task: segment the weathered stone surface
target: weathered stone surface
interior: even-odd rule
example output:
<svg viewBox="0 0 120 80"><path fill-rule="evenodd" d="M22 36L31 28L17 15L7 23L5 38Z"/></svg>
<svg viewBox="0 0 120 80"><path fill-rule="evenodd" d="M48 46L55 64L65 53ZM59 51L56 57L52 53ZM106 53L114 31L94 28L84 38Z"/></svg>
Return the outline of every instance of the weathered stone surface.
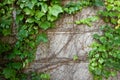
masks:
<svg viewBox="0 0 120 80"><path fill-rule="evenodd" d="M101 20L96 21L91 25L93 26L89 27L86 25L77 25L73 23L77 20L79 20L85 18L86 18L89 16L93 16L96 14L97 10L93 10L95 9L92 7L88 7L90 8L83 9L82 12L78 13L74 15L65 15L61 17L61 19L56 22L56 26L55 28L48 31L48 34L49 42L44 44L45 43L41 43L38 47L36 54L36 62L31 65L32 70L34 70L40 72L46 71L50 73L51 75L51 80L92 80L92 77L89 72L88 67L88 63L87 56L90 49L90 45L93 41L92 35L95 33L101 33L99 29L99 26L103 24L103 21ZM78 60L74 61L73 58L74 56L78 56Z"/></svg>
<svg viewBox="0 0 120 80"><path fill-rule="evenodd" d="M92 35L95 33L97 33L101 34L101 32L99 29L100 26L104 24L104 22L100 19L94 22L93 22L91 27L89 27L86 25L77 25L73 23L77 20L79 20L85 18L86 18L89 16L94 16L98 10L99 9L95 10L93 7L89 7L82 10L82 12L80 12L74 15L65 15L61 17L61 19L56 22L56 26L55 28L48 31L48 35L49 41L48 43L41 43L38 47L36 54L36 61L30 66L32 70L34 70L40 72L46 72L50 73L51 77L51 80L92 80L92 77L90 73L89 74L88 65L89 64L88 61L87 56L90 49L90 45L93 41ZM74 56L78 56L78 58L76 61L74 60L73 59Z"/></svg>

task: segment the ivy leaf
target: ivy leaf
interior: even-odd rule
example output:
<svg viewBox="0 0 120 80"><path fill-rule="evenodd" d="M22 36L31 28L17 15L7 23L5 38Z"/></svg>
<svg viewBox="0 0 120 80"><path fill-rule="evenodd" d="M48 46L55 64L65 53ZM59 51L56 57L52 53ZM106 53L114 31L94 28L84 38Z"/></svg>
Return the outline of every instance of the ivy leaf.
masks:
<svg viewBox="0 0 120 80"><path fill-rule="evenodd" d="M31 41L30 40L29 45L32 49L33 48L35 47L35 42Z"/></svg>
<svg viewBox="0 0 120 80"><path fill-rule="evenodd" d="M105 59L101 58L97 61L101 64L105 61L103 60Z"/></svg>
<svg viewBox="0 0 120 80"><path fill-rule="evenodd" d="M100 0L95 0L95 1L94 5L97 6L104 6L104 1Z"/></svg>
<svg viewBox="0 0 120 80"><path fill-rule="evenodd" d="M19 38L18 36L18 39L22 40L22 38L24 38L28 36L28 31L26 30L20 30L18 34Z"/></svg>
<svg viewBox="0 0 120 80"><path fill-rule="evenodd" d="M95 34L94 33L93 38L98 39L99 39L100 36L98 34Z"/></svg>
<svg viewBox="0 0 120 80"><path fill-rule="evenodd" d="M39 1L35 0L33 0L31 1L33 5L34 5Z"/></svg>
<svg viewBox="0 0 120 80"><path fill-rule="evenodd" d="M100 55L99 54L95 54L95 58L99 58Z"/></svg>
<svg viewBox="0 0 120 80"><path fill-rule="evenodd" d="M27 2L26 6L31 9L33 9L34 5L35 4L31 2ZM33 1L34 0L32 0L32 1Z"/></svg>
<svg viewBox="0 0 120 80"><path fill-rule="evenodd" d="M106 38L104 37L100 37L100 40L102 43L106 43Z"/></svg>
<svg viewBox="0 0 120 80"><path fill-rule="evenodd" d="M35 18L36 20L40 20L41 17L45 15L44 13L38 10L35 12Z"/></svg>
<svg viewBox="0 0 120 80"><path fill-rule="evenodd" d="M24 8L23 11L24 11L26 15L34 15L34 10L28 8Z"/></svg>
<svg viewBox="0 0 120 80"><path fill-rule="evenodd" d="M58 14L62 12L63 12L62 7L58 5L54 5L51 7L49 7L49 14L54 16L57 17L58 17Z"/></svg>
<svg viewBox="0 0 120 80"><path fill-rule="evenodd" d="M3 73L5 76L5 78L9 79L7 78L11 78L15 77L16 73L17 72L13 69L9 68L5 68L4 70L3 68Z"/></svg>
<svg viewBox="0 0 120 80"><path fill-rule="evenodd" d="M110 33L106 32L105 35L105 36L109 38L113 38L113 35Z"/></svg>
<svg viewBox="0 0 120 80"><path fill-rule="evenodd" d="M47 4L45 3L41 3L41 11L45 13L47 12L48 8Z"/></svg>
<svg viewBox="0 0 120 80"><path fill-rule="evenodd" d="M48 14L47 16L47 20L51 21L52 22L56 20L58 18L54 16Z"/></svg>
<svg viewBox="0 0 120 80"><path fill-rule="evenodd" d="M114 78L117 74L117 72L116 71L112 71L111 74Z"/></svg>
<svg viewBox="0 0 120 80"><path fill-rule="evenodd" d="M19 62L15 62L13 63L9 63L8 66L10 66L15 69L20 70L18 69L22 68L22 64Z"/></svg>
<svg viewBox="0 0 120 80"><path fill-rule="evenodd" d="M47 35L45 33L41 33L43 34L38 35L36 41L37 45L38 44L41 42L47 42L48 40Z"/></svg>
<svg viewBox="0 0 120 80"><path fill-rule="evenodd" d="M16 21L18 22L23 20L24 16L25 15L21 14L16 16Z"/></svg>
<svg viewBox="0 0 120 80"><path fill-rule="evenodd" d="M22 3L23 1L23 3L27 1L28 0L21 0Z"/></svg>
<svg viewBox="0 0 120 80"><path fill-rule="evenodd" d="M3 29L2 32L4 36L7 36L11 34L11 33L10 29Z"/></svg>
<svg viewBox="0 0 120 80"><path fill-rule="evenodd" d="M26 6L25 5L21 3L20 6L21 10L22 9Z"/></svg>
<svg viewBox="0 0 120 80"><path fill-rule="evenodd" d="M50 79L50 75L48 74L41 74L40 77L41 79L45 79L49 80Z"/></svg>
<svg viewBox="0 0 120 80"><path fill-rule="evenodd" d="M34 18L27 18L26 22L31 23L35 22L34 21Z"/></svg>
<svg viewBox="0 0 120 80"><path fill-rule="evenodd" d="M76 55L74 55L73 58L74 61L78 60L79 57Z"/></svg>
<svg viewBox="0 0 120 80"><path fill-rule="evenodd" d="M45 30L49 28L51 26L50 22L46 21L44 22L42 22L40 27Z"/></svg>
<svg viewBox="0 0 120 80"><path fill-rule="evenodd" d="M95 62L90 64L93 66L97 66L98 65L97 62Z"/></svg>

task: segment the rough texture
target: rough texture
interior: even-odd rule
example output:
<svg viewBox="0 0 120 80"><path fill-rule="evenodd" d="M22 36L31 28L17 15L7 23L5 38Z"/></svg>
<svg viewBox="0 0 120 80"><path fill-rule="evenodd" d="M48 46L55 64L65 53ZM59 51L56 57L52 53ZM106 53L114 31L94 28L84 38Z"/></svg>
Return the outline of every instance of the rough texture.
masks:
<svg viewBox="0 0 120 80"><path fill-rule="evenodd" d="M30 66L31 70L37 71L40 72L46 72L50 73L51 77L51 80L92 80L92 77L88 69L88 61L87 56L90 49L90 45L93 41L92 35L95 33L97 33L101 34L101 32L99 29L100 26L104 24L104 23L101 19L97 21L93 22L91 27L89 27L86 25L77 25L73 23L77 20L79 20L85 18L86 18L89 16L94 16L98 10L98 9L96 10L92 7L91 7L83 9L81 12L74 14L76 15L64 15L56 22L56 26L55 28L48 31L48 35L49 41L48 43L41 43L38 47L36 54L36 61ZM73 60L74 55L75 56L79 56L77 60ZM119 78L114 79L110 78L109 80L116 80Z"/></svg>
<svg viewBox="0 0 120 80"><path fill-rule="evenodd" d="M46 71L50 73L51 75L51 80L92 80L92 78L89 72L88 67L88 63L87 56L90 49L90 47L89 47L93 40L92 35L95 33L101 33L99 29L99 26L104 23L103 22L102 20L95 21L92 25L93 26L89 27L86 25L77 25L73 23L77 20L79 20L85 18L86 18L89 16L93 16L95 15L97 10L96 10L92 7L88 8L86 8L81 11L83 12L77 13L74 15L64 15L56 22L56 26L55 28L48 31L48 34L49 42L44 44L45 43L41 43L38 47L36 54L36 62L34 62L31 66L32 70L38 71L39 72ZM74 60L73 59L74 56L78 56L78 58L76 61Z"/></svg>

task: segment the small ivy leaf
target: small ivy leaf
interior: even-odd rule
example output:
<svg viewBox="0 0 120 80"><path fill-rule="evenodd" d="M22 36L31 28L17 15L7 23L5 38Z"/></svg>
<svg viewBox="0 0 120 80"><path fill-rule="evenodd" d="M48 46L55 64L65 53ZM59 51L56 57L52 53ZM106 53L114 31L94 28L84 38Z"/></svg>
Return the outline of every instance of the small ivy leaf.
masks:
<svg viewBox="0 0 120 80"><path fill-rule="evenodd" d="M102 43L106 43L106 38L104 37L100 37L100 40Z"/></svg>
<svg viewBox="0 0 120 80"><path fill-rule="evenodd" d="M113 38L113 35L110 33L106 32L105 35L105 36L109 38Z"/></svg>
<svg viewBox="0 0 120 80"><path fill-rule="evenodd" d="M34 10L32 10L28 8L24 8L23 11L24 11L26 15L34 15Z"/></svg>
<svg viewBox="0 0 120 80"><path fill-rule="evenodd" d="M44 13L38 10L35 12L35 18L36 20L40 20L41 17L45 15Z"/></svg>
<svg viewBox="0 0 120 80"><path fill-rule="evenodd" d="M22 68L22 63L19 62L15 62L10 65L15 69L20 70L18 69Z"/></svg>
<svg viewBox="0 0 120 80"><path fill-rule="evenodd" d="M78 56L76 55L74 55L73 58L74 61L78 60Z"/></svg>
<svg viewBox="0 0 120 80"><path fill-rule="evenodd" d="M75 24L79 24L77 25L81 24L85 24L89 26L90 28L92 26L92 22L93 22L99 19L97 16L92 16L90 17L76 21L75 20Z"/></svg>
<svg viewBox="0 0 120 80"><path fill-rule="evenodd" d="M90 21L93 22L98 20L100 18L97 16L92 16L94 17L90 17Z"/></svg>
<svg viewBox="0 0 120 80"><path fill-rule="evenodd" d="M47 20L52 22L56 20L58 18L54 16L48 14L47 16Z"/></svg>
<svg viewBox="0 0 120 80"><path fill-rule="evenodd" d="M35 47L35 42L31 41L30 40L29 45L32 49L33 48Z"/></svg>
<svg viewBox="0 0 120 80"><path fill-rule="evenodd" d="M102 71L100 68L96 68L95 70L95 74L100 75L101 75ZM103 80L98 77L94 80L101 80Z"/></svg>
<svg viewBox="0 0 120 80"><path fill-rule="evenodd" d="M111 18L111 23L113 24L117 24L117 20L113 18Z"/></svg>
<svg viewBox="0 0 120 80"><path fill-rule="evenodd" d="M35 22L34 21L34 18L27 18L26 22L31 23Z"/></svg>
<svg viewBox="0 0 120 80"><path fill-rule="evenodd" d="M95 63L91 63L91 66L97 66L98 65L97 62L93 62Z"/></svg>
<svg viewBox="0 0 120 80"><path fill-rule="evenodd" d="M115 71L111 71L111 74L113 77L117 75L117 72Z"/></svg>
<svg viewBox="0 0 120 80"><path fill-rule="evenodd" d="M32 0L31 2L34 6L38 1L37 0Z"/></svg>
<svg viewBox="0 0 120 80"><path fill-rule="evenodd" d="M18 34L19 36L19 38L23 38L28 37L28 31L26 30L20 30Z"/></svg>
<svg viewBox="0 0 120 80"><path fill-rule="evenodd" d="M113 7L114 6L109 4L107 7L107 10L110 11Z"/></svg>
<svg viewBox="0 0 120 80"><path fill-rule="evenodd" d="M58 17L58 14L62 12L63 12L62 7L58 5L54 5L50 7L49 8L49 14L54 16L57 17Z"/></svg>
<svg viewBox="0 0 120 80"><path fill-rule="evenodd" d="M79 25L80 23L81 25L81 21L75 21L75 24Z"/></svg>
<svg viewBox="0 0 120 80"><path fill-rule="evenodd" d="M107 26L102 26L101 25L100 30L104 30L106 27Z"/></svg>
<svg viewBox="0 0 120 80"><path fill-rule="evenodd" d="M25 5L21 3L20 6L21 10L22 9L26 6Z"/></svg>
<svg viewBox="0 0 120 80"><path fill-rule="evenodd" d="M29 62L27 58L23 63L22 66L23 64L23 69L24 67L25 69L26 65L27 67Z"/></svg>
<svg viewBox="0 0 120 80"><path fill-rule="evenodd" d="M105 59L101 58L97 61L101 64L105 61L103 60Z"/></svg>
<svg viewBox="0 0 120 80"><path fill-rule="evenodd" d="M21 0L21 2L25 3L27 0Z"/></svg>
<svg viewBox="0 0 120 80"><path fill-rule="evenodd" d="M101 45L102 46L99 46L98 50L102 52L105 52L106 50L106 48L105 47Z"/></svg>
<svg viewBox="0 0 120 80"><path fill-rule="evenodd" d="M95 58L99 58L100 56L101 55L97 54L96 53Z"/></svg>
<svg viewBox="0 0 120 80"><path fill-rule="evenodd" d="M34 3L30 2L29 1L26 5L28 8L33 9L34 5Z"/></svg>
<svg viewBox="0 0 120 80"><path fill-rule="evenodd" d="M48 7L46 3L41 3L41 11L45 13L48 11Z"/></svg>
<svg viewBox="0 0 120 80"><path fill-rule="evenodd" d="M97 6L104 6L104 1L102 0L95 0L95 1L94 5Z"/></svg>
<svg viewBox="0 0 120 80"><path fill-rule="evenodd" d="M3 35L6 36L10 35L11 33L10 29L3 29L2 32Z"/></svg>
<svg viewBox="0 0 120 80"><path fill-rule="evenodd" d="M45 33L41 33L43 34L38 35L36 41L37 45L38 44L41 42L48 42L48 39L46 34Z"/></svg>
<svg viewBox="0 0 120 80"><path fill-rule="evenodd" d="M16 22L19 23L19 21L22 21L24 17L24 15L22 14L18 15L16 17Z"/></svg>
<svg viewBox="0 0 120 80"><path fill-rule="evenodd" d="M99 39L100 36L98 34L95 34L94 33L93 38L98 39Z"/></svg>
<svg viewBox="0 0 120 80"><path fill-rule="evenodd" d="M31 14L31 10L28 8L24 8L24 10L23 10L27 15Z"/></svg>
<svg viewBox="0 0 120 80"><path fill-rule="evenodd" d="M48 74L42 74L41 73L40 78L45 79L50 79L50 75Z"/></svg>
<svg viewBox="0 0 120 80"><path fill-rule="evenodd" d="M50 22L46 21L44 22L42 22L40 27L45 30L49 28L51 26Z"/></svg>
<svg viewBox="0 0 120 80"><path fill-rule="evenodd" d="M92 49L93 48L100 46L100 44L96 42L93 42L91 45Z"/></svg>

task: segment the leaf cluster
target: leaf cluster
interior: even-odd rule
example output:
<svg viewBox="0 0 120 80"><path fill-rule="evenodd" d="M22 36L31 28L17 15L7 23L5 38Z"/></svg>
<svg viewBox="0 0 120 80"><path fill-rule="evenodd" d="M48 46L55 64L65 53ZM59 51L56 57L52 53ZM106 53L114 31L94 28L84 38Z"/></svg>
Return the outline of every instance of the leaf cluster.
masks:
<svg viewBox="0 0 120 80"><path fill-rule="evenodd" d="M116 29L118 30L111 28L113 27L107 26L102 26L101 29L102 30L105 32L101 35L97 34L93 34L95 35L93 36L96 41L90 46L93 48L90 52L89 55L90 59L90 63L89 68L90 70L94 75L95 76L102 79L103 77L106 78L110 77L111 76L115 76L118 70L119 72L120 68L120 49L119 51L120 45L120 29Z"/></svg>
<svg viewBox="0 0 120 80"><path fill-rule="evenodd" d="M90 59L90 63L89 67L91 72L97 77L94 78L99 79L103 77L107 78L112 75L113 76L115 75L117 70L120 70L120 66L119 68L120 62L120 53L119 49L120 45L120 36L119 38L120 32L120 28L119 30L120 22L120 14L119 16L120 11L119 6L120 8L120 1L118 0L105 0L105 5L103 1L101 0L82 0L75 3L71 2L68 4L64 6L61 5L61 1L59 0L8 0L4 0L0 1L0 37L11 36L13 36L12 31L12 27L17 27L16 31L17 31L16 35L14 37L18 40L13 44L5 43L2 41L0 41L0 64L3 66L0 66L0 78L11 80L26 80L29 78L26 76L30 75L31 79L34 80L49 80L50 78L49 74L41 74L33 73L27 74L23 73L24 68L29 65L29 63L33 61L35 57L35 55L36 49L40 42L46 42L48 41L47 37L46 30L53 28L54 24L54 23L60 16L60 14L64 13L73 14L87 6L104 6L106 7L105 11L99 11L99 15L102 16L105 21L114 25L115 29L109 26L105 26L101 27L101 30L103 30L103 34L101 35L95 34L94 37L96 41L92 46L93 50L90 51L89 55ZM74 22L77 24L86 24L91 27L91 23L99 19L96 16L94 17L90 17ZM74 60L78 59L76 58L78 57L74 56Z"/></svg>
<svg viewBox="0 0 120 80"><path fill-rule="evenodd" d="M87 17L87 18L76 21L75 20L75 24L80 25L81 24L85 24L89 26L92 26L92 22L97 21L99 18L96 16L90 16L92 17Z"/></svg>

